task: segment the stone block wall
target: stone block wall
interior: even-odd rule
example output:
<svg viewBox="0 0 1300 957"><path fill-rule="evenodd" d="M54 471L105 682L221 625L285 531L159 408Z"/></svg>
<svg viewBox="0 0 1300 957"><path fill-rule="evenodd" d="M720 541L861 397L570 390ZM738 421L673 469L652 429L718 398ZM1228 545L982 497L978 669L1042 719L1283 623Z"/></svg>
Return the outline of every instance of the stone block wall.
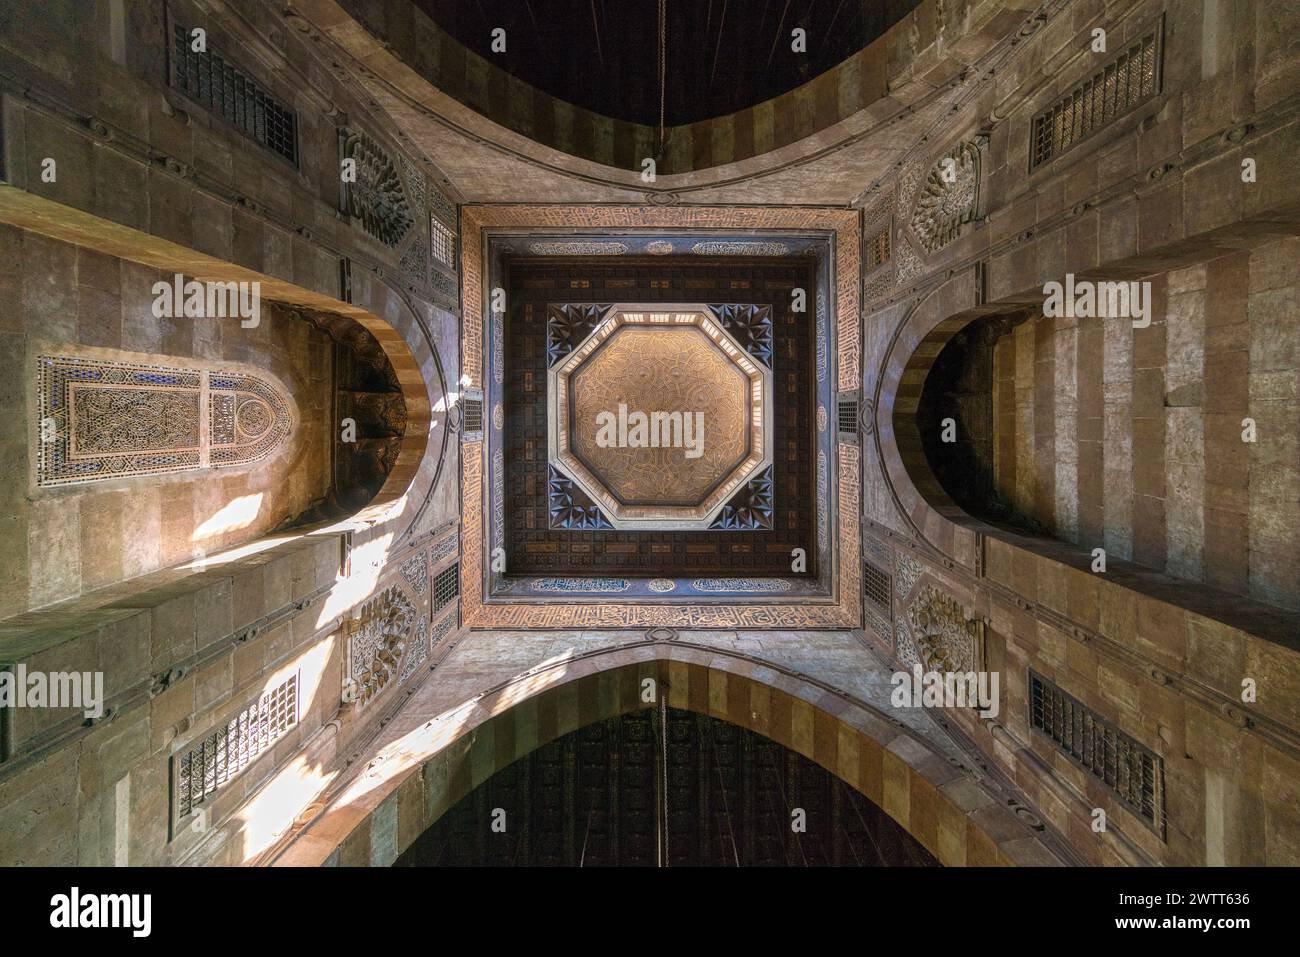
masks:
<svg viewBox="0 0 1300 957"><path fill-rule="evenodd" d="M886 571L899 575L899 556L924 569L961 606L960 622L983 630L983 667L1002 675L1002 713L991 723L957 712L955 719L1079 853L1096 863L1295 864L1300 828L1296 790L1300 716L1292 705L1300 671L1297 554L1278 529L1295 525L1297 469L1293 286L1281 264L1295 262L1300 203L1288 160L1300 139L1296 60L1277 36L1294 27L1294 11L1282 5L1207 5L1175 1L1067 4L1021 35L1025 50L993 79L993 88L952 125L954 136L922 148L876 191L863 216L866 238L888 229L890 254L865 275L864 397L872 440L863 447L864 509L870 536L882 543ZM1135 331L1126 320L1040 319L1022 324L997 346L995 449L1002 489L1021 509L1052 527L1063 543L982 525L956 507L929 473L912 420L929 367L953 334L986 317L1042 313L1044 284L1069 274L1092 280L1151 280L1155 296L1152 327ZM1027 685L1031 667L1163 759L1166 831L1158 835L1030 725ZM1159 92L1045 164L1029 168L1033 117L1155 26L1164 42ZM964 141L981 148L979 186L955 238L929 250L916 213L938 159ZM868 616L868 635L897 655L895 630L912 606L897 597ZM1251 446L1240 441L1246 415L1271 433ZM1110 552L1106 574L1092 572L1088 550L1100 544ZM1091 828L1093 808L1106 810L1110 831L1099 836ZM1091 53L1092 30L1106 29L1109 53ZM1245 160L1253 160L1259 178L1242 177Z"/></svg>
<svg viewBox="0 0 1300 957"><path fill-rule="evenodd" d="M1092 830L1094 808L1105 810L1108 827L1118 830L1146 860L1171 865L1294 865L1300 856L1300 757L1295 750L1295 716L1285 700L1297 689L1296 656L1266 642L1253 641L1214 623L1184 620L1155 602L1137 598L1126 608L1102 608L1106 636L1130 649L1153 645L1156 650L1125 659L1035 618L1004 599L989 602L988 667L1002 673L1003 714L998 720L1032 755L1032 759L1001 743L993 744L994 755L1011 770L1031 803L1094 864L1118 863L1123 859ZM1027 676L1031 667L1161 758L1162 830L1137 816L1098 779L1031 726ZM1260 701L1247 707L1261 716L1253 720L1204 692L1207 687L1230 692L1241 675L1258 681Z"/></svg>
<svg viewBox="0 0 1300 957"><path fill-rule="evenodd" d="M945 713L1022 791L1034 811L1090 864L1283 865L1295 863L1300 824L1296 692L1300 679L1295 652L1278 643L1137 592L1089 570L1085 561L1072 568L1010 541L984 537L982 574L971 577L947 560L877 526L869 536L868 560L891 576L890 606L869 605L867 635L907 670L923 655L943 655L947 670L996 673L999 681L998 713L982 719L974 709L947 709ZM1154 819L1144 819L1107 784L1034 724L1030 669L1094 712L1097 719L1156 756ZM1242 701L1243 680L1252 680L1252 700ZM1105 830L1095 830L1098 810L1105 813Z"/></svg>
<svg viewBox="0 0 1300 957"><path fill-rule="evenodd" d="M16 267L3 277L12 307L6 313L8 355L15 359L4 405L11 454L5 457L6 521L18 546L4 550L0 618L64 600L255 539L268 530L297 518L330 491L332 354L328 335L268 302L257 328L242 328L238 318L155 318L152 308L154 283L173 276L89 249L9 227L0 227L1 256ZM51 355L180 368L258 368L285 390L296 411L296 425L284 445L254 465L112 478L86 483L41 487L38 483L33 423L38 419L38 357Z"/></svg>
<svg viewBox="0 0 1300 957"><path fill-rule="evenodd" d="M214 727L232 711L239 711L290 670L303 670L301 719L267 756L254 763L220 799L228 811L235 793L245 793L332 717L338 706L339 652L321 643L314 627L339 573L341 555L336 537L304 542L282 554L209 572L180 591L161 586L136 598L132 607L101 613L99 626L19 659L30 671L103 671L106 715L89 727L78 709L9 708L8 751L0 765L0 861L11 864L160 864L176 859L194 834L184 831L181 844L170 844L170 760L173 746Z"/></svg>
<svg viewBox="0 0 1300 957"><path fill-rule="evenodd" d="M1038 318L1000 340L995 352L995 466L998 488L1017 508L1052 529L1056 537L1164 572L1171 577L1205 584L1293 611L1300 610L1300 546L1289 531L1300 525L1300 453L1294 424L1300 420L1296 382L1298 331L1293 317L1298 287L1288 267L1300 258L1300 240L1287 240L1152 277L1153 311L1151 328L1139 330L1122 321ZM1244 419L1255 422L1255 441L1243 442Z"/></svg>
<svg viewBox="0 0 1300 957"><path fill-rule="evenodd" d="M63 495L76 506L41 513L46 529L31 530L36 503L5 510L6 531L45 563L29 578L26 549L8 550L0 635L0 663L33 671L103 671L106 712L91 722L78 709L12 708L0 715L0 862L7 864L161 864L218 860L273 838L237 810L310 749L332 756L339 740L353 748L385 717L424 664L412 657L359 719L342 719L346 640L371 596L407 579L400 570L438 541L442 563L456 562L458 442L449 432L459 354L457 265L432 261L430 216L456 229L456 199L435 167L344 77L338 78L269 5L56 2L7 10L0 40L3 153L0 238L9 268L0 271L11 304L1 332L19 355L37 335L93 348L221 361L261 362L291 385L313 436L277 483L275 515L202 544L189 540L212 508L264 489L248 484L193 483L152 479L142 496L126 487ZM406 400L410 426L384 489L362 522L267 535L295 504L312 500L329 465L328 337L292 315L301 309L332 313L365 326L389 357ZM297 113L297 166L270 152L168 84L169 17L208 29L208 42ZM297 720L204 804L207 813L178 819L173 788L177 758L224 729L270 691L297 677ZM362 219L340 209L340 132L362 130L396 171L412 226L395 246L371 234ZM152 281L177 272L198 279L261 281L264 296L261 328L228 330L219 320L155 321L150 311ZM455 600L434 621L428 608L406 620L405 648L424 644L426 660L460 625ZM31 423L24 414L3 437L7 462L27 464ZM25 615L30 588L55 588L71 600ZM16 374L3 387L5 408L23 409L31 391ZM42 179L45 158L56 160L57 177ZM95 549L94 535L117 533L117 540ZM190 562L197 546L209 551L203 564ZM291 800L279 790L265 800Z"/></svg>

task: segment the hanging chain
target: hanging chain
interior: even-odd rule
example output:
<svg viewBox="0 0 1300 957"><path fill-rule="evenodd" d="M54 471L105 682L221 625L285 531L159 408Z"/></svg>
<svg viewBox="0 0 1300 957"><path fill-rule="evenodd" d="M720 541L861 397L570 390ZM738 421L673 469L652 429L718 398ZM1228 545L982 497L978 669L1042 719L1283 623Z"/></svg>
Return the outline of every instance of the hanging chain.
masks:
<svg viewBox="0 0 1300 957"><path fill-rule="evenodd" d="M662 157L665 141L666 64L666 0L659 0L658 13L659 42L658 46L659 64L660 99L659 124L659 153Z"/></svg>
<svg viewBox="0 0 1300 957"><path fill-rule="evenodd" d="M708 746L706 750L702 732L699 733L701 749L701 759L707 762L709 758L703 757L706 753L712 758L712 762L717 772L721 797L731 845L735 866L740 867L739 855L727 799L725 783L717 756L717 749L712 724L704 723L708 730Z"/></svg>
<svg viewBox="0 0 1300 957"><path fill-rule="evenodd" d="M669 866L668 821L668 792L667 717L666 695L661 690L659 696L660 712L662 768L661 775L662 797L661 803L662 811L662 866Z"/></svg>

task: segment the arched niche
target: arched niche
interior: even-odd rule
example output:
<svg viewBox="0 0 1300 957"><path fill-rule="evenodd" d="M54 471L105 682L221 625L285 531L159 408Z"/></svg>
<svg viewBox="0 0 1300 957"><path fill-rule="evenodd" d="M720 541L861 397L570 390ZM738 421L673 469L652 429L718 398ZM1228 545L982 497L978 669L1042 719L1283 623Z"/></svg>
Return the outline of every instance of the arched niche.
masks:
<svg viewBox="0 0 1300 957"><path fill-rule="evenodd" d="M1108 602L1121 605L1140 595L1187 614L1213 620L1268 641L1291 645L1295 632L1295 615L1195 583L1178 579L1134 562L1109 556L1104 576L1091 569L1096 556L1086 547L1050 536L1031 516L990 516L997 524L971 514L955 501L927 457L922 408L928 377L956 336L1017 326L1026 316L1041 315L1042 300L983 304L980 268L971 266L911 303L897 325L873 378L868 372L867 394L874 397L875 441L888 492L911 536L933 549L932 558L948 561L1017 593L1027 609L1040 597L1025 583L1048 582L1064 575L1096 598L1070 612L1076 633L1084 637L1105 628L1099 609ZM1047 596L1043 603L1049 608L1056 599Z"/></svg>
<svg viewBox="0 0 1300 957"><path fill-rule="evenodd" d="M983 526L958 507L937 479L927 461L916 415L931 366L949 340L988 309L979 307L979 278L974 269L961 273L910 306L896 328L873 384L869 375L867 387L875 417L873 431L893 502L914 533L938 550L966 567L975 567L976 534Z"/></svg>
<svg viewBox="0 0 1300 957"><path fill-rule="evenodd" d="M158 351L143 352L86 345L86 339L29 342L23 377L26 383L28 496L17 506L32 528L28 568L32 581L26 606L8 605L11 614L85 596L171 568L248 546L264 538L349 521L359 514L388 514L418 477L418 470L402 466L412 420L396 369L372 333L349 317L263 300L257 329L219 329L212 344L185 335L169 335ZM62 554L59 568L41 560L47 544ZM182 318L171 325L186 334L198 321ZM132 311L130 321L140 325L149 319Z"/></svg>
<svg viewBox="0 0 1300 957"><path fill-rule="evenodd" d="M294 370L261 362L272 321L250 330L239 362L216 358L211 330L193 333L195 319L171 320L149 333L149 300L131 300L130 309L144 309L132 328L132 341L157 343L148 353L109 349L62 337L35 328L26 350L22 399L28 433L27 489L41 521L56 523L69 513L69 497L95 485L118 496L40 552L49 557L30 576L44 584L32 593L20 582L4 612L12 617L60 601L59 611L41 612L39 624L63 635L61 623L100 605L97 590L123 582L122 595L143 596L163 584L175 590L188 575L238 568L246 559L260 561L301 545L304 534L361 529L361 535L382 535L392 543L429 525L424 515L448 510L426 508L451 448L446 419L458 396L454 391L455 345L429 305L412 300L374 271L355 266L349 302L318 290L319 274L301 276L303 284L249 269L12 188L0 188L0 219L29 234L56 240L100 258L117 257L146 294L152 281L177 275L204 283L257 283L267 315L291 316L314 329L322 349L343 328L345 345L368 354L385 372L373 404L388 407L403 427L381 437L383 466L371 473L363 496L277 514L273 522L252 523L258 490L238 489L239 477L281 463L293 443L273 440L280 426L303 422L295 377L310 374L310 361ZM119 364L114 375L125 376L123 366L156 366L161 376L191 375L189 411L151 409L166 422L173 415L210 430L206 436L170 436L194 461L133 472L128 468L101 482L44 485L39 478L42 419L36 385L39 358L67 355ZM141 546L159 537L159 524L179 514L171 501L151 506L153 518L117 518L140 505L137 489L164 485L170 492L199 464L204 481L194 484L205 519L188 530L173 528L170 540L188 546L166 555L141 554ZM69 543L94 549L105 533L133 543L132 562L94 577L65 557ZM235 430L226 442L214 441L211 416L228 397L234 402ZM340 434L333 407L317 416L312 428L328 443ZM209 518L228 535L200 543L188 539ZM245 378L234 389L212 388L229 371ZM169 430L142 428L126 414L117 420L147 437ZM304 474L298 463L289 462L285 480L302 483ZM171 340L188 341L194 333L194 351L176 350ZM135 386L167 389L176 383L139 381ZM59 424L45 423L51 437L57 437Z"/></svg>
<svg viewBox="0 0 1300 957"><path fill-rule="evenodd" d="M289 389L274 373L242 363L195 361L177 357L144 355L116 350L86 350L74 345L64 350L50 349L37 356L36 486L46 488L209 470L235 473L252 469L276 455L301 426L301 415Z"/></svg>
<svg viewBox="0 0 1300 957"><path fill-rule="evenodd" d="M1042 826L1025 807L988 793L972 773L933 751L924 739L870 705L774 667L757 667L738 656L661 643L600 653L538 669L476 696L407 732L374 754L357 775L299 817L281 844L253 862L293 866L328 865L391 865L440 815L493 774L548 741L603 719L658 706L655 694L664 693L668 707L710 715L755 732L818 763L875 804L946 866L1057 862L1057 856L1041 838Z"/></svg>

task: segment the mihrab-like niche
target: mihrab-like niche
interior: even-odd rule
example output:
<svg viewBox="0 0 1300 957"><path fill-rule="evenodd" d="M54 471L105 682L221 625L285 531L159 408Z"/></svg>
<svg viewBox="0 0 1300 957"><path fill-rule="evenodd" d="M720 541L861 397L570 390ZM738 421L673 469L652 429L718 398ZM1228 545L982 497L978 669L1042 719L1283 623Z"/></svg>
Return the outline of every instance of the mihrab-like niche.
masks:
<svg viewBox="0 0 1300 957"><path fill-rule="evenodd" d="M78 356L45 355L38 358L38 399L41 440L38 445L37 484L43 487L206 468L246 466L268 457L291 435L295 417L284 392L261 375L227 369L111 361Z"/></svg>

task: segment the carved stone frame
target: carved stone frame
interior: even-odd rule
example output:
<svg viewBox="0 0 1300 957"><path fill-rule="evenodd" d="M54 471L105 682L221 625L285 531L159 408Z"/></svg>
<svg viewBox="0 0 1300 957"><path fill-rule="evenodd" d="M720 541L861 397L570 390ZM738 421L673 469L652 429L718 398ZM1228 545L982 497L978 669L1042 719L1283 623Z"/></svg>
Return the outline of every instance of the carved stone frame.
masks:
<svg viewBox="0 0 1300 957"><path fill-rule="evenodd" d="M833 391L859 389L861 337L861 235L858 211L802 208L594 207L508 205L462 207L464 325L462 330L463 386L491 391L501 383L500 355L501 315L489 310L495 252L490 243L516 237L556 239L615 235L629 244L666 243L665 237L689 236L693 240L796 240L819 257L829 295L819 299L818 372L819 403L833 401ZM618 602L606 593L517 596L493 589L492 559L501 516L494 514L493 485L502 484L503 456L490 428L481 442L465 442L462 448L462 510L464 523L463 622L469 628L678 627L707 628L858 628L861 624L859 548L860 456L858 446L838 443L830 435L817 459L828 508L818 510L818 534L828 553L826 590L795 590L709 598L638 595Z"/></svg>

